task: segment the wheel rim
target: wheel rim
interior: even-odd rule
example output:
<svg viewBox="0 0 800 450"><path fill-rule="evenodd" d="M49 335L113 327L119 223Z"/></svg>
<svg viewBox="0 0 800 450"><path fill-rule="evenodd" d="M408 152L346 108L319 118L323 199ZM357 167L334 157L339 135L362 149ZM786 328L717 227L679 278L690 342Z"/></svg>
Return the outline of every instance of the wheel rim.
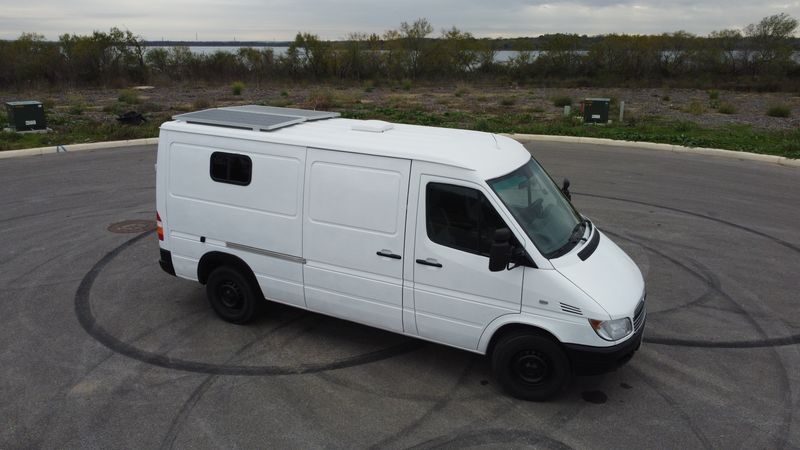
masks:
<svg viewBox="0 0 800 450"><path fill-rule="evenodd" d="M533 350L526 350L516 354L512 360L511 365L513 373L522 381L528 384L535 385L545 382L549 377L553 369L544 355Z"/></svg>
<svg viewBox="0 0 800 450"><path fill-rule="evenodd" d="M245 301L244 294L238 284L234 281L228 280L220 284L217 290L217 296L224 307L231 310L241 310Z"/></svg>

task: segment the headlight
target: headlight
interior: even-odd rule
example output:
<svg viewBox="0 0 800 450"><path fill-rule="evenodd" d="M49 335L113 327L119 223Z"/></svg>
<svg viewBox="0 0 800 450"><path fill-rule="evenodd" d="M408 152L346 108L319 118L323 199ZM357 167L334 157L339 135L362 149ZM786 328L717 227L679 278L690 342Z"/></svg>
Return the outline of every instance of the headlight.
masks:
<svg viewBox="0 0 800 450"><path fill-rule="evenodd" d="M630 319L626 317L620 319L604 321L599 320L589 319L590 325L601 338L608 341L616 341L625 337L632 332L632 325Z"/></svg>

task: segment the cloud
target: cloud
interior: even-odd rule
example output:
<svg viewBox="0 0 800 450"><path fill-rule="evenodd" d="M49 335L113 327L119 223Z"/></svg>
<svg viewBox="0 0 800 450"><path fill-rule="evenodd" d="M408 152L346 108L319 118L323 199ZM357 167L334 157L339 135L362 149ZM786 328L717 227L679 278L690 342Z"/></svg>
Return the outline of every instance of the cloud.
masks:
<svg viewBox="0 0 800 450"><path fill-rule="evenodd" d="M64 33L87 34L94 30L107 30L112 27L126 28L148 39L170 39L233 40L290 40L297 31L309 31L327 39L343 38L352 32L380 33L399 26L400 22L425 17L439 30L453 26L480 36L527 36L558 32L571 32L583 34L624 33L656 33L681 30L702 34L718 29L738 28L772 14L784 12L800 19L800 1L768 2L747 2L716 0L502 0L413 0L386 2L359 0L197 0L109 2L105 0L38 0L23 4L9 0L0 0L0 39L14 39L23 31L42 33L51 40Z"/></svg>

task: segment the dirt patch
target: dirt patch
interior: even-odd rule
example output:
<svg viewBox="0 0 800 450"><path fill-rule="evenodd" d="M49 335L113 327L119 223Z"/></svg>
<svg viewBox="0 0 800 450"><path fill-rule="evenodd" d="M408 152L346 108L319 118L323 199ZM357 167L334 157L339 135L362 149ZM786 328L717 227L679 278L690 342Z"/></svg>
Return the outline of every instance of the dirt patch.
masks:
<svg viewBox="0 0 800 450"><path fill-rule="evenodd" d="M563 108L554 105L554 99L569 96L575 109L583 98L607 97L612 99L611 120L618 120L619 103L625 101L625 120L654 119L691 121L705 127L718 127L730 124L743 124L765 129L788 130L800 127L800 95L793 93L750 93L731 91L712 93L702 90L658 88L551 88L515 85L510 86L458 84L385 85L376 86L369 82L355 85L265 84L244 86L240 95L235 95L230 85L180 85L156 86L147 90L100 88L0 91L0 102L31 99L42 101L45 105L49 121L56 126L67 125L76 118L104 123L113 123L118 115L131 111L141 112L152 120L167 120L174 114L211 107L247 104L260 104L337 110L385 108L409 109L440 113L455 112L470 114L529 114L533 121L558 119L563 113ZM789 118L768 117L766 113L769 107L778 104L789 106L791 113Z"/></svg>

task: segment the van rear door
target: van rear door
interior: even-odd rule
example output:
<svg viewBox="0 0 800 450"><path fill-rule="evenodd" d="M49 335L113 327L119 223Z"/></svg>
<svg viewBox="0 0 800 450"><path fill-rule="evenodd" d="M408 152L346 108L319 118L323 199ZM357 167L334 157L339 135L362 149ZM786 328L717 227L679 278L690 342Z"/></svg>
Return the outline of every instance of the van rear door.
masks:
<svg viewBox="0 0 800 450"><path fill-rule="evenodd" d="M308 149L306 165L306 183L303 225L303 243L305 296L307 307L312 310L402 333L402 278L408 183L411 162L407 160L316 149Z"/></svg>

